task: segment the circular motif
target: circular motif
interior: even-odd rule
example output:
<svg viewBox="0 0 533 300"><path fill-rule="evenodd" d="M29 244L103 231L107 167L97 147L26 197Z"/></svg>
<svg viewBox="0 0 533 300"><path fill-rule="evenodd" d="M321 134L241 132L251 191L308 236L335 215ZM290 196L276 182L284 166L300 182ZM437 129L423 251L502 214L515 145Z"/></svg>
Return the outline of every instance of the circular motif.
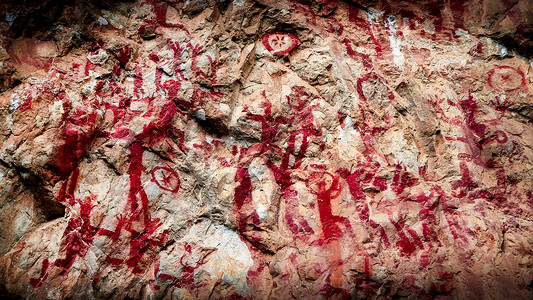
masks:
<svg viewBox="0 0 533 300"><path fill-rule="evenodd" d="M179 189L181 183L179 178L176 172L170 168L166 167L159 166L155 168L151 171L152 177L151 181L155 182L161 189L175 193L177 193Z"/></svg>
<svg viewBox="0 0 533 300"><path fill-rule="evenodd" d="M494 139L497 142L502 144L507 142L508 140L508 138L506 134L502 130L498 130L493 133Z"/></svg>
<svg viewBox="0 0 533 300"><path fill-rule="evenodd" d="M526 82L524 73L520 70L516 68L508 66L500 66L491 70L488 74L488 82L491 87L497 90L509 92L515 91L525 86Z"/></svg>
<svg viewBox="0 0 533 300"><path fill-rule="evenodd" d="M323 196L328 196L330 199L335 198L340 194L341 190L341 186L337 177L328 172L313 172L309 177L306 182L306 186L310 189L312 193Z"/></svg>
<svg viewBox="0 0 533 300"><path fill-rule="evenodd" d="M268 33L263 36L262 40L263 44L267 49L269 51L275 54L283 55L288 53L297 46L299 42L297 37L293 34L287 33L282 33L276 32L278 33Z"/></svg>

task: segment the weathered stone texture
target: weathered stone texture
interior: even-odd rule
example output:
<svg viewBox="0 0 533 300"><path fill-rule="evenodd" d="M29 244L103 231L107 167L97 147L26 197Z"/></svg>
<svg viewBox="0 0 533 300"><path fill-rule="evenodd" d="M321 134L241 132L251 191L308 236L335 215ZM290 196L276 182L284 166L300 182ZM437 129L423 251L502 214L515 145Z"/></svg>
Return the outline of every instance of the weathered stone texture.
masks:
<svg viewBox="0 0 533 300"><path fill-rule="evenodd" d="M350 298L533 299L533 111L532 42L533 6L529 0L433 1L256 1L179 1L138 0L121 2L109 1L8 1L0 6L0 174L0 295L36 299L175 299L231 299Z"/></svg>

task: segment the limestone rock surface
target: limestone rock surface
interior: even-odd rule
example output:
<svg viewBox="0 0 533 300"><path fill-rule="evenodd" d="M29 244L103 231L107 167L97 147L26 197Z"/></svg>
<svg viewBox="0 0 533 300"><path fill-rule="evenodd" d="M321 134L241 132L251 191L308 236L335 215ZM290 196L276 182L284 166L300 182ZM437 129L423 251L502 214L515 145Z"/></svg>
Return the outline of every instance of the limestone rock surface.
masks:
<svg viewBox="0 0 533 300"><path fill-rule="evenodd" d="M214 0L49 1L3 1L0 8L0 290L2 297L37 299L508 299L533 299L533 6L530 0L362 1Z"/></svg>

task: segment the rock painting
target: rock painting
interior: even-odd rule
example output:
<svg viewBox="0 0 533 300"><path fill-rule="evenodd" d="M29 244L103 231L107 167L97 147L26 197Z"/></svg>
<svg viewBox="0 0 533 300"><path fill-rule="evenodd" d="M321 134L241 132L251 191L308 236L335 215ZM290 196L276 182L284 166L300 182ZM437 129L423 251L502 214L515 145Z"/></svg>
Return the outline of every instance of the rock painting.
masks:
<svg viewBox="0 0 533 300"><path fill-rule="evenodd" d="M91 1L55 5L49 0L31 4L0 4L5 20L0 26L0 154L0 297L36 299L387 299L531 299L533 208L533 142L530 39L526 37L532 11L525 1L382 1L375 3L344 1L120 1L113 4Z"/></svg>
<svg viewBox="0 0 533 300"><path fill-rule="evenodd" d="M283 55L287 54L299 44L299 41L296 35L289 33L272 32L274 33L269 33L265 34L262 38L262 42L266 49L272 53L279 55Z"/></svg>

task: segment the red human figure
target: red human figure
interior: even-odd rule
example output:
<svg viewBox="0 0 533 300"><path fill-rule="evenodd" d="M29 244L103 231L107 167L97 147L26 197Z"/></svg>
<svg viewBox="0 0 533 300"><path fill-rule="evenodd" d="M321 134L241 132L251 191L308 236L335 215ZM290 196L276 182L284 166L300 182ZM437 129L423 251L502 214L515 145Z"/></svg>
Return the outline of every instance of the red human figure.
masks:
<svg viewBox="0 0 533 300"><path fill-rule="evenodd" d="M182 267L181 272L181 276L179 277L168 274L161 273L157 275L157 279L158 278L170 281L172 285L178 288L185 288L189 290L194 290L199 288L205 285L205 283L195 283L194 278L194 271L207 262L203 258L198 261L195 266L188 265L184 262L184 258L192 253L191 246L186 242L184 246L186 252L182 255L179 262Z"/></svg>
<svg viewBox="0 0 533 300"><path fill-rule="evenodd" d="M95 198L95 196L85 197L85 200L78 200L80 207L78 218L70 218L67 226L63 234L63 238L66 248L65 258L58 259L54 261L53 266L58 267L62 269L60 275L64 275L71 267L75 261L77 257L83 258L91 246L93 240L98 232L98 228L92 225L90 220L91 212L95 205L92 205L92 202Z"/></svg>
<svg viewBox="0 0 533 300"><path fill-rule="evenodd" d="M310 191L317 196L317 204L324 237L326 244L328 241L340 239L343 234L341 228L337 225L340 223L344 225L346 229L351 229L351 225L348 219L337 215L333 215L331 201L339 196L342 190L339 179L338 177L328 172L315 172L310 174L306 184Z"/></svg>

